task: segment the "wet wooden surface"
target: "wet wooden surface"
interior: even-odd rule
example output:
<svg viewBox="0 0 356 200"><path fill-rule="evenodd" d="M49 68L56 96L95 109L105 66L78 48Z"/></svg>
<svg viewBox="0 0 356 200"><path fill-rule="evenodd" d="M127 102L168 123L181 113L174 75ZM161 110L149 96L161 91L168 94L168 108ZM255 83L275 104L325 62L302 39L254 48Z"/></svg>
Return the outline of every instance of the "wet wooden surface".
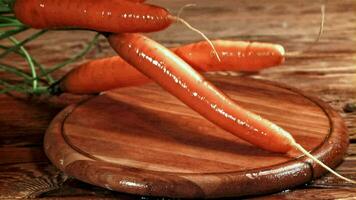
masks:
<svg viewBox="0 0 356 200"><path fill-rule="evenodd" d="M58 112L70 103L76 102L86 97L65 95L59 98L36 97L26 98L0 94L0 198L41 197L49 199L60 197L67 199L149 199L145 197L140 197L118 193L83 183L62 174L48 161L43 153L42 146L43 134L49 123ZM356 103L356 47L355 43L356 31L356 1L346 1L328 0L326 7L326 16L325 31L319 43L312 48L309 53L300 56L287 58L286 62L282 67L270 69L257 74L242 74L254 78L271 80L289 85L317 96L328 103L342 115L349 130L350 138L350 145L344 162L337 168L338 172L352 179L356 179L356 112L344 112L345 106L350 103ZM211 38L237 39L252 40L280 43L290 52L305 49L315 38L319 29L320 17L320 1L314 1L251 1L239 1L231 0L217 1L196 1L197 7L187 8L181 16L204 32ZM79 32L51 32L26 46L38 60L49 65L70 57L75 52L79 51L91 37L93 33ZM260 197L250 197L260 199L356 199L356 187L348 184L331 175L327 175L306 185L297 187L284 192ZM173 46L201 39L199 36L180 25L175 25L165 31L149 35L168 46ZM114 54L102 37L99 46L89 53L86 59L105 56ZM180 7L188 3L195 3L191 0L177 1L167 1L161 0L152 2L166 6L175 14ZM11 55L1 62L10 62L25 67L26 63L21 58ZM228 76L237 76L241 74L224 72L218 74ZM0 78L12 78L0 71ZM59 78L69 67L56 74ZM17 37L20 39L30 33L26 33Z"/></svg>

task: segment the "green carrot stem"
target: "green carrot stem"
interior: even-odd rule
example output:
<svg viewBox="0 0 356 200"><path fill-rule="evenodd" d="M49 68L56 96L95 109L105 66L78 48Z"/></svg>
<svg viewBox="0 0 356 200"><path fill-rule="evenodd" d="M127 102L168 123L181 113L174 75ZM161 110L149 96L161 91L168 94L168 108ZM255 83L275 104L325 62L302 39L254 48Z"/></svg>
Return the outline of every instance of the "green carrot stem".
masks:
<svg viewBox="0 0 356 200"><path fill-rule="evenodd" d="M5 88L0 90L0 94L4 94L9 92L13 89L11 88Z"/></svg>
<svg viewBox="0 0 356 200"><path fill-rule="evenodd" d="M10 84L9 82L2 80L0 80L0 85L4 86L6 88L12 89L17 88L21 88L21 86Z"/></svg>
<svg viewBox="0 0 356 200"><path fill-rule="evenodd" d="M0 90L0 94L9 93L7 92L15 91L23 93L31 93L31 90L25 89L20 87L16 87L17 86L13 87L5 87L4 89Z"/></svg>
<svg viewBox="0 0 356 200"><path fill-rule="evenodd" d="M30 36L24 40L20 42L17 43L17 44L6 50L0 54L0 58L4 57L5 56L11 52L21 47L27 43L37 38L42 35L46 32L48 31L46 30L41 30ZM9 37L11 37L10 35Z"/></svg>
<svg viewBox="0 0 356 200"><path fill-rule="evenodd" d="M44 66L37 61L33 56L32 59L32 60L36 67L39 68L39 69L42 74L47 72L46 71L45 66ZM52 74L48 74L45 76L47 80L48 85L49 84L55 81L51 75ZM25 58L25 54L18 50L13 51L22 57ZM11 48L3 45L0 45L1 50L2 49L6 49L5 50L9 48ZM39 77L37 77L37 80L39 80Z"/></svg>
<svg viewBox="0 0 356 200"><path fill-rule="evenodd" d="M7 87L12 87L12 84L8 83L7 81L3 80L0 79L0 84Z"/></svg>
<svg viewBox="0 0 356 200"><path fill-rule="evenodd" d="M0 48L5 50L11 47L3 45L0 44Z"/></svg>
<svg viewBox="0 0 356 200"><path fill-rule="evenodd" d="M49 94L48 87L38 87L36 90L32 91L32 93L38 95L45 94Z"/></svg>
<svg viewBox="0 0 356 200"><path fill-rule="evenodd" d="M0 0L0 3L4 5L6 6L4 7L8 7L7 8L12 10L13 6L13 4L14 4L16 0Z"/></svg>
<svg viewBox="0 0 356 200"><path fill-rule="evenodd" d="M32 83L32 89L35 90L37 89L38 85L37 75L35 67L31 57L26 49L22 46L19 47L22 52L25 56L27 62L30 68L33 80ZM10 40L17 46L18 46L20 42L13 37L9 37Z"/></svg>
<svg viewBox="0 0 356 200"><path fill-rule="evenodd" d="M2 16L16 20L18 23L19 21L16 17L16 16L12 14L10 15L2 15Z"/></svg>
<svg viewBox="0 0 356 200"><path fill-rule="evenodd" d="M28 92L28 90L23 87L18 85L14 85L7 82L3 80L0 80L0 85L3 85L4 87L1 91L0 89L0 94L6 93L12 91Z"/></svg>
<svg viewBox="0 0 356 200"><path fill-rule="evenodd" d="M7 72L20 76L25 79L27 80L31 80L32 78L31 76L26 73L26 72L15 67L4 63L0 63L0 72L1 70Z"/></svg>
<svg viewBox="0 0 356 200"><path fill-rule="evenodd" d="M7 23L15 23L22 24L19 22L15 19L11 18L7 16L0 15L0 22Z"/></svg>
<svg viewBox="0 0 356 200"><path fill-rule="evenodd" d="M10 23L1 23L0 26L0 28L3 28L6 27L4 28L9 27L23 27L23 25L22 24Z"/></svg>
<svg viewBox="0 0 356 200"><path fill-rule="evenodd" d="M0 7L0 13L3 14L8 14L12 13L12 10L8 8L4 7Z"/></svg>
<svg viewBox="0 0 356 200"><path fill-rule="evenodd" d="M20 24L24 26L22 23L17 20L14 16L8 15L0 15L0 21L9 22L16 23Z"/></svg>
<svg viewBox="0 0 356 200"><path fill-rule="evenodd" d="M54 82L55 82L54 78L50 75L52 74L47 73L47 71L43 65L34 60L35 65L39 68L41 74L45 74L45 79L46 77L47 82L49 85L53 83ZM38 77L39 80L42 77Z"/></svg>
<svg viewBox="0 0 356 200"><path fill-rule="evenodd" d="M31 88L27 88L26 85L14 85L7 82L3 80L0 80L0 86L5 86L0 90L0 94L7 93L13 91L19 92L27 94L30 93L30 94L34 94L38 95L39 94L43 94L48 93L48 88L46 87L37 87L36 90L32 90Z"/></svg>
<svg viewBox="0 0 356 200"><path fill-rule="evenodd" d="M48 69L46 73L40 75L39 77L41 77L53 72L67 65L68 64L72 63L78 60L88 53L92 47L96 44L100 35L98 32L93 38L82 51L81 51L76 55L68 59L61 63L59 63L53 66L49 69Z"/></svg>
<svg viewBox="0 0 356 200"><path fill-rule="evenodd" d="M19 28L11 30L3 31L0 32L0 40L4 39L17 34L24 31L28 29L28 27L19 27Z"/></svg>

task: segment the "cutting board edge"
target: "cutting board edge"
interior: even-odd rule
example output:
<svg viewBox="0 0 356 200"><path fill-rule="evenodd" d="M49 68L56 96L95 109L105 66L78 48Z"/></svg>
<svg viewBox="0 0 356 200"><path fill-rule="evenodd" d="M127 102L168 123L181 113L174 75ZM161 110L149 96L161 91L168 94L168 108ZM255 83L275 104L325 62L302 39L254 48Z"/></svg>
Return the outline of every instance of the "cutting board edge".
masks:
<svg viewBox="0 0 356 200"><path fill-rule="evenodd" d="M280 190L281 185L277 188L268 183L274 180L282 183L286 180L289 184L283 189L289 189L293 187L310 181L315 178L322 176L326 171L316 164L304 157L271 167L273 168L249 170L250 178L246 173L240 172L208 173L180 173L160 172L124 167L118 165L106 164L101 161L97 161L79 153L66 144L64 139L61 134L62 128L62 123L75 107L82 103L71 105L59 113L51 123L46 133L44 144L45 151L48 157L55 166L69 175L73 176L83 181L112 190L120 191L134 194L160 196L190 198L196 197L213 198L217 197L240 196L273 192ZM329 119L331 127L329 137L325 140L324 144L312 151L312 154L333 168L340 164L347 150L348 144L347 130L340 115L326 103L319 99L308 94L308 95L295 88L268 81L265 83L276 85L291 90L300 94L317 104L325 113ZM269 176L255 180L251 176L256 173L260 173L268 170L278 171L283 174L292 172L299 175L287 178L284 180L275 180L278 174L273 177ZM101 171L112 177L122 178L109 181L91 174L98 171ZM244 181L246 186L238 189L229 185ZM222 181L218 182L210 182L218 176L226 177ZM264 183L272 187L259 187L260 183ZM288 169L287 166L299 166L297 171L294 167ZM82 173L77 172L79 168L83 168ZM146 176L151 177L152 181L144 177ZM262 188L261 192L255 190L260 188ZM248 188L254 188L253 192ZM98 164L93 165L93 162ZM285 171L287 169L292 171Z"/></svg>

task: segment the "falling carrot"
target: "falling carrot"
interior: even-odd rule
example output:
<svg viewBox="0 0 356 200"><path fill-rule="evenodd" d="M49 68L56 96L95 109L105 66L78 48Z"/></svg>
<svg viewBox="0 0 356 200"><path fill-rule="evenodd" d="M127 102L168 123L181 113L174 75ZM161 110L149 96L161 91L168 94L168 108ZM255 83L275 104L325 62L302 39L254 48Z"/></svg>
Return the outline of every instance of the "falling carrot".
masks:
<svg viewBox="0 0 356 200"><path fill-rule="evenodd" d="M116 52L124 59L133 66L156 82L163 88L179 99L194 110L210 121L240 138L263 149L274 152L286 153L292 149L296 149L300 151L309 158L340 178L349 182L356 184L356 182L352 180L342 176L320 161L303 148L302 146L295 141L292 135L277 125L241 107L220 91L180 58L169 50L152 40L140 34L114 34L109 36L109 42Z"/></svg>
<svg viewBox="0 0 356 200"><path fill-rule="evenodd" d="M212 55L214 53L206 41L190 44L172 49L172 50L195 69L202 72L227 70L232 71L258 71L269 67L276 66L282 63L284 59L284 48L278 44L241 42L239 41L225 41L219 40L217 41L212 41L221 57L220 63L216 57ZM64 78L51 87L52 92L58 93L63 92L82 94L96 93L120 87L135 86L152 81L117 55L113 57L104 58L87 62L70 71Z"/></svg>
<svg viewBox="0 0 356 200"><path fill-rule="evenodd" d="M204 78L179 57L161 45L139 34L116 34L109 37L110 44L119 55L138 70L156 82L169 92L178 98L183 102L209 120L228 131L255 145L267 150L275 152L288 152L292 147L291 143L293 139L289 134L274 124L248 111L237 105L229 98Z"/></svg>

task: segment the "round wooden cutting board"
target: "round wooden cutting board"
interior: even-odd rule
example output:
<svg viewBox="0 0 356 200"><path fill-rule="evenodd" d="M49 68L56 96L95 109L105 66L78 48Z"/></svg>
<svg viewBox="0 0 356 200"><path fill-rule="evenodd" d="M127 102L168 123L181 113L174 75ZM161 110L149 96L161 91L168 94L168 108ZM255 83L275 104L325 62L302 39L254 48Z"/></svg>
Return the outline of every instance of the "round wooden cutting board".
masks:
<svg viewBox="0 0 356 200"><path fill-rule="evenodd" d="M108 92L67 108L57 115L49 127L45 137L45 150L50 160L60 169L69 175L85 182L104 187L108 189L135 194L171 197L201 197L208 198L253 195L281 191L310 181L326 173L323 169L296 150L285 154L272 153L257 148L237 138L206 120L153 83L139 87L123 88ZM292 134L298 142L314 155L331 167L337 166L342 160L347 148L348 138L343 122L339 115L326 104L295 89L269 82L239 77L209 78L240 105L280 125Z"/></svg>

